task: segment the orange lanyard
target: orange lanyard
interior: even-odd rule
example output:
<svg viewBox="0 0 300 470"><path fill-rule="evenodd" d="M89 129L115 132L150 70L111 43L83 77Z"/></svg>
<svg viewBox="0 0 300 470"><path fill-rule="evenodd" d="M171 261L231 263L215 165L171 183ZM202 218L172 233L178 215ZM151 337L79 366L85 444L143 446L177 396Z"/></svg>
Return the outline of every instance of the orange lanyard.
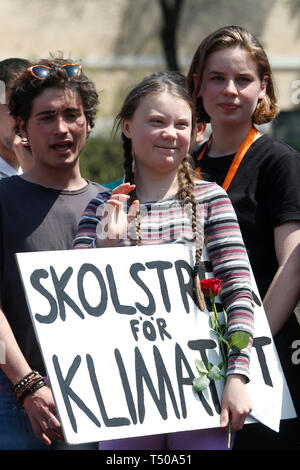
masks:
<svg viewBox="0 0 300 470"><path fill-rule="evenodd" d="M237 152L234 157L226 176L222 185L223 189L226 190L228 189L235 175L244 156L254 141L258 131L253 125L248 134L244 140L241 144ZM197 161L200 161L203 157L205 153L208 146L212 139L212 134L209 139L205 145L203 149L197 158ZM199 167L196 171L196 173L198 169L198 175L200 171Z"/></svg>

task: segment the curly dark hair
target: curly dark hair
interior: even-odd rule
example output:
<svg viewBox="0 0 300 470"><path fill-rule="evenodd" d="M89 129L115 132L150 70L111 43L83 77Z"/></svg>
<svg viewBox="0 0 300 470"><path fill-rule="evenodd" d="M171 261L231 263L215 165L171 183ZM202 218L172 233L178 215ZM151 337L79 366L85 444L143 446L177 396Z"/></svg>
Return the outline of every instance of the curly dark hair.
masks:
<svg viewBox="0 0 300 470"><path fill-rule="evenodd" d="M50 67L50 72L46 79L41 80L34 77L27 72L23 74L17 81L15 89L12 91L9 102L9 107L11 115L15 118L19 117L27 123L32 111L33 104L33 100L41 94L45 89L50 88L73 89L77 91L82 100L84 113L91 128L94 126L99 98L94 82L88 78L82 71L79 77L71 79L61 67L62 65L74 63L73 59L54 58L56 59L44 59L30 65L44 65Z"/></svg>

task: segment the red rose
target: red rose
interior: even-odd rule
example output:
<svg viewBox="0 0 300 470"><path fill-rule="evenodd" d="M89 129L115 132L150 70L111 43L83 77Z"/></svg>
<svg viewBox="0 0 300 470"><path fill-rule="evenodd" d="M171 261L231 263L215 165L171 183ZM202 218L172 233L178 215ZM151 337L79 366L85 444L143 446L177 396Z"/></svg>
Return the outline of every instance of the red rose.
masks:
<svg viewBox="0 0 300 470"><path fill-rule="evenodd" d="M221 289L221 280L216 278L212 278L208 279L204 279L201 281L200 282L203 293L205 296L210 297L210 291L215 298L219 293Z"/></svg>

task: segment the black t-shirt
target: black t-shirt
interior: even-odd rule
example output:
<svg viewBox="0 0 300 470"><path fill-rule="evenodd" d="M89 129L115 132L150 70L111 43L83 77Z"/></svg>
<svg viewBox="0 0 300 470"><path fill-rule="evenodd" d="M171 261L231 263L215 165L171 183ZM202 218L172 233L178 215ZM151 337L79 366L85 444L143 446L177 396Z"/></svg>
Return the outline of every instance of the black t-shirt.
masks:
<svg viewBox="0 0 300 470"><path fill-rule="evenodd" d="M300 156L294 149L268 135L263 135L254 142L244 157L227 191L237 215L244 240L261 297L264 296L278 268L274 244L274 228L286 222L295 221L300 221ZM229 155L222 157L210 157L206 154L200 162L196 160L203 147L202 145L193 155L197 166L201 167L202 177L222 185L234 155Z"/></svg>
<svg viewBox="0 0 300 470"><path fill-rule="evenodd" d="M15 253L22 252L61 250L72 249L73 240L77 231L79 220L89 201L98 194L103 187L98 184L90 182L82 189L73 191L57 190L30 183L18 176L13 176L0 181L0 279L1 285L0 292L2 307L22 352L32 368L44 373L44 368L41 356L33 330L15 258Z"/></svg>

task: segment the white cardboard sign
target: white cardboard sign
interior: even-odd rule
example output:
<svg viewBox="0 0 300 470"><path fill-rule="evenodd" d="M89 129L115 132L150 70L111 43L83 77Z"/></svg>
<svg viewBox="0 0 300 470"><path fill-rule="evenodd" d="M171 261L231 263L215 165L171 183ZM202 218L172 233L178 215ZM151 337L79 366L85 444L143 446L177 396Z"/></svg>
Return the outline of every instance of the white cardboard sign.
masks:
<svg viewBox="0 0 300 470"><path fill-rule="evenodd" d="M132 247L28 253L16 254L30 312L53 392L66 440L70 444L214 427L219 427L220 400L223 382L212 382L210 388L197 395L192 388L193 377L198 375L195 364L196 359L207 359L214 364L220 364L221 356L215 335L210 329L208 322L209 312L201 313L191 298L191 267L193 263L193 252L186 246L179 244L145 247ZM278 431L280 419L294 417L294 410L263 309L254 282L253 289L257 302L255 310L255 337L251 357L251 382L247 385L254 407L252 417ZM205 267L205 277L213 277L208 258Z"/></svg>

